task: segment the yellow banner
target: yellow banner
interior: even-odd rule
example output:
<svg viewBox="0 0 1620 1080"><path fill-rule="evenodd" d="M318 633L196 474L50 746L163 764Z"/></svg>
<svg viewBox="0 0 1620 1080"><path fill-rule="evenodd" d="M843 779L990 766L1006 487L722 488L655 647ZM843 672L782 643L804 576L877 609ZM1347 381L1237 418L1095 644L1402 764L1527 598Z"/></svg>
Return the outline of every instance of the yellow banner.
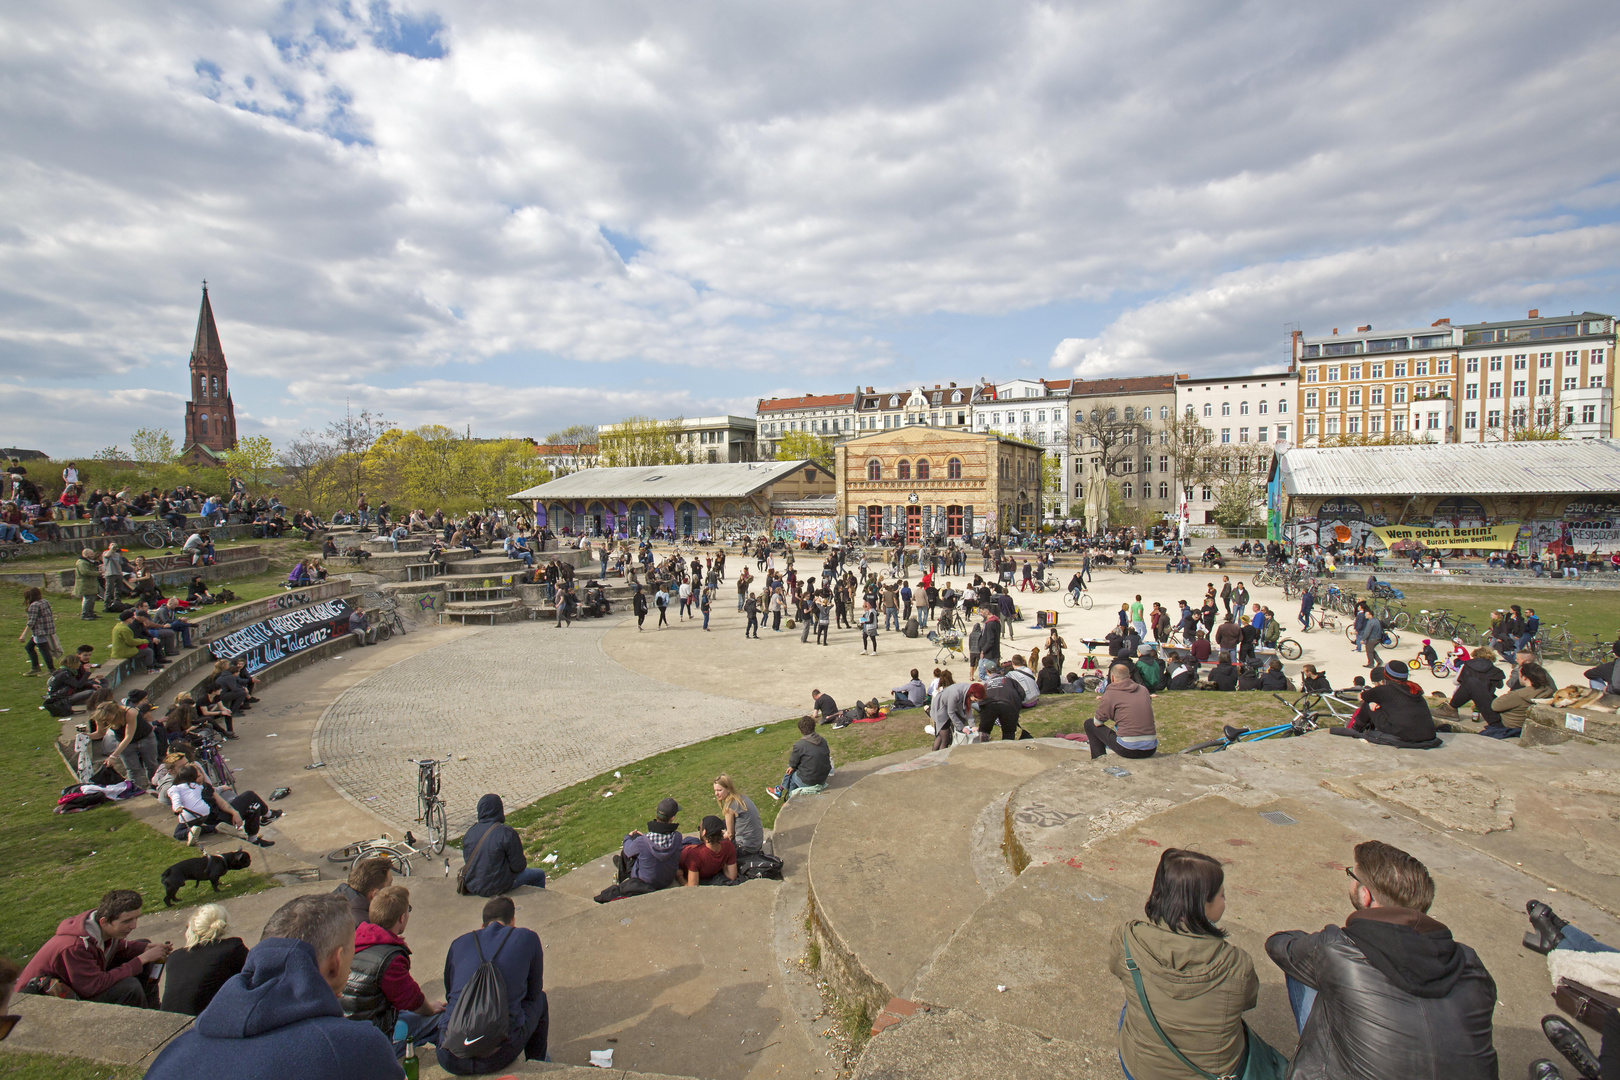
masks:
<svg viewBox="0 0 1620 1080"><path fill-rule="evenodd" d="M1509 549L1513 547L1519 534L1519 523L1502 525L1455 529L1394 526L1374 527L1372 531L1387 547L1404 540L1416 541L1433 548Z"/></svg>

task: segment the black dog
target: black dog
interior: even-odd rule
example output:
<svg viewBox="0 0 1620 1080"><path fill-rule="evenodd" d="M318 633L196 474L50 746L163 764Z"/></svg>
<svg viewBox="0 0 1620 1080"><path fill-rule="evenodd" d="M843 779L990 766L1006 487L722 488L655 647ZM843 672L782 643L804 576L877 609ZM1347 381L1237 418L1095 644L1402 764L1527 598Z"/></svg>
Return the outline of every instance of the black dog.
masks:
<svg viewBox="0 0 1620 1080"><path fill-rule="evenodd" d="M175 904L179 891L187 881L199 882L210 881L215 892L219 891L219 881L228 871L247 869L251 861L250 854L242 850L218 855L206 855L181 861L167 868L160 878L165 890L165 906L171 906Z"/></svg>

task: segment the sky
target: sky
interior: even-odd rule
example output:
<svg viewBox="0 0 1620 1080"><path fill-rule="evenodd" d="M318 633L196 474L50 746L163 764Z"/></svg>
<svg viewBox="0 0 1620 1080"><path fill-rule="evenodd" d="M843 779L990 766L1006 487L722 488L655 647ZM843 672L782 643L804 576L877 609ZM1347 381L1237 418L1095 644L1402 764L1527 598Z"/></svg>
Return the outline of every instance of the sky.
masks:
<svg viewBox="0 0 1620 1080"><path fill-rule="evenodd" d="M0 374L7 444L82 456L152 425L180 435L201 283L206 278L229 365L240 432L283 442L355 408L406 426L437 422L481 436L530 436L631 415L752 414L758 397L1038 375L1237 374L1286 366L1288 332L1521 318L1527 309L1618 312L1620 253L1620 5L1591 2L1050 3L871 0L812 3L572 3L85 0L0 6Z"/></svg>

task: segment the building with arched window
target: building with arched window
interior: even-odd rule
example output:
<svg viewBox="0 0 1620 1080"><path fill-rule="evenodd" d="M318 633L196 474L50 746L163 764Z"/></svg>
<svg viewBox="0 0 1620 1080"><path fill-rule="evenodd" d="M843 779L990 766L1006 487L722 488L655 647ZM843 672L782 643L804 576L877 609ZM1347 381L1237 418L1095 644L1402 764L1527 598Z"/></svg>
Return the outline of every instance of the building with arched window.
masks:
<svg viewBox="0 0 1620 1080"><path fill-rule="evenodd" d="M1027 532L1039 523L1043 450L1037 445L993 434L961 430L950 431L921 424L874 431L836 446L837 518L843 534L873 541L904 535L910 543L1006 534L1013 528Z"/></svg>

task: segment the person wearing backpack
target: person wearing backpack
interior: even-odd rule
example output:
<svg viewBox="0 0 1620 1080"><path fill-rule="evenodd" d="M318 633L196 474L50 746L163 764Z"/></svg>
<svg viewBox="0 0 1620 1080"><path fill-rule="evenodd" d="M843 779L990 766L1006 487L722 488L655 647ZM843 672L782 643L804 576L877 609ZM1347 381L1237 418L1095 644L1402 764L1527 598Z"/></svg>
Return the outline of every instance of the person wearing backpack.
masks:
<svg viewBox="0 0 1620 1080"><path fill-rule="evenodd" d="M503 1071L522 1054L529 1061L546 1060L549 1025L548 1003L543 984L543 946L535 931L515 926L515 906L509 897L497 897L484 904L481 929L461 935L450 944L443 975L447 1002L436 1056L441 1067L453 1075L478 1075Z"/></svg>

